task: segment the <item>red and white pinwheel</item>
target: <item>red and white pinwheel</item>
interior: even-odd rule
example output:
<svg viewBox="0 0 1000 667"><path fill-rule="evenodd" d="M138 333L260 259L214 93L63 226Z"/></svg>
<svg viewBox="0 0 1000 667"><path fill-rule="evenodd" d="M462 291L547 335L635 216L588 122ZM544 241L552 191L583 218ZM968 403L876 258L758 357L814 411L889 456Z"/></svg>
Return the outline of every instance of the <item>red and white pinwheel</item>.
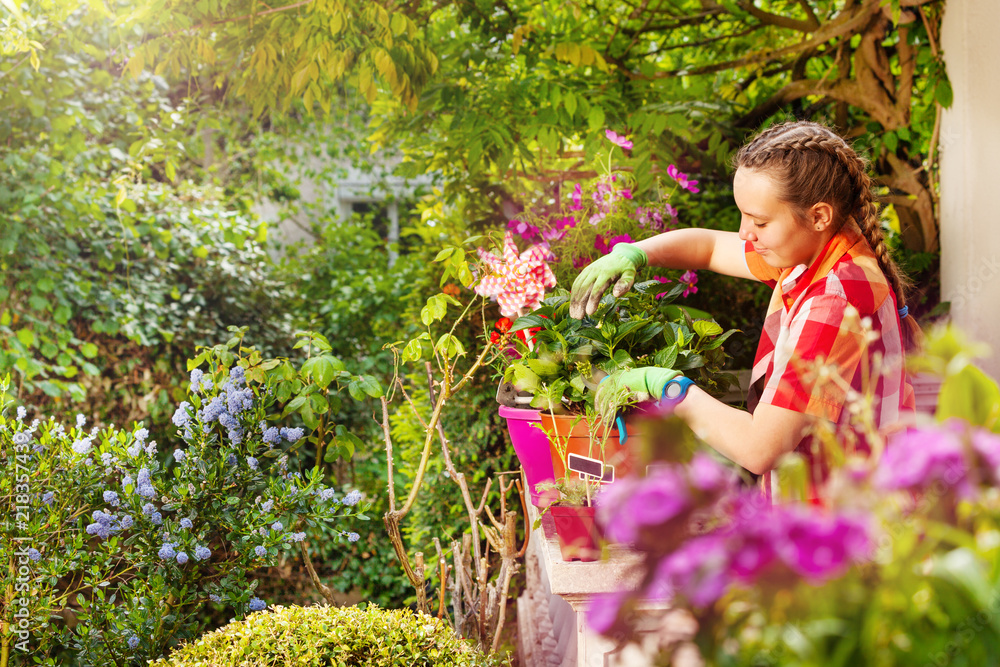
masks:
<svg viewBox="0 0 1000 667"><path fill-rule="evenodd" d="M544 246L534 245L519 254L512 233L508 231L504 238L502 258L481 248L477 249L478 255L486 266L488 271L474 288L477 293L483 296L496 297L502 314L507 317L516 317L522 309L531 310L536 309L544 297L545 289L556 286L555 276L545 261L549 251Z"/></svg>

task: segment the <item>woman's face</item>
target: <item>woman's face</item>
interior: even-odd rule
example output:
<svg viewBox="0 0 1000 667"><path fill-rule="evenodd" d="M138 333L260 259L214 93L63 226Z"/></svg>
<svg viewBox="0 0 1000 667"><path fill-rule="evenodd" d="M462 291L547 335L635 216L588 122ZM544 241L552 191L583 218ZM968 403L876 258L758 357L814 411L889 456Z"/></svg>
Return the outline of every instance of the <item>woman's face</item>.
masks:
<svg viewBox="0 0 1000 667"><path fill-rule="evenodd" d="M756 252L769 264L777 268L789 268L800 264L811 265L833 235L832 226L822 213L829 213L829 206L818 214L815 208L808 213L813 219L805 221L797 220L791 208L777 198L778 189L770 177L763 173L740 167L734 176L734 199L741 212L740 238L751 242Z"/></svg>

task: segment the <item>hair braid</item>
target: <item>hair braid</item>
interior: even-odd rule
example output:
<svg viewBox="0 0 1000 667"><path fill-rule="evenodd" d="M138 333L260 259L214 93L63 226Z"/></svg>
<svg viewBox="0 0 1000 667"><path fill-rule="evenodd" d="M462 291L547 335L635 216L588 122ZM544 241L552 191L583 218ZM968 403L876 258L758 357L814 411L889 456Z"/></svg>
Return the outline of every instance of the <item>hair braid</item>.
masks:
<svg viewBox="0 0 1000 667"><path fill-rule="evenodd" d="M762 132L737 153L734 166L770 173L783 191L780 196L800 218L816 202L827 202L835 211L835 232L853 218L872 250L880 268L896 296L897 307L902 308L906 305L910 282L894 261L886 244L880 222L879 208L872 192L872 182L867 170L869 164L842 137L823 125L806 121L797 121L774 126ZM903 329L904 345L911 350L919 338L919 328L912 318L905 318Z"/></svg>

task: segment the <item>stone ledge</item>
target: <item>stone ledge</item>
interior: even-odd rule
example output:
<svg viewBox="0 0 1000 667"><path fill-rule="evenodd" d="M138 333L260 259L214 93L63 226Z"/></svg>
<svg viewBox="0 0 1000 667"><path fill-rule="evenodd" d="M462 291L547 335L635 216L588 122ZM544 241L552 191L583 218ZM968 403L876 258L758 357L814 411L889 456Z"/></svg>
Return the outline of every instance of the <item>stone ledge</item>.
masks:
<svg viewBox="0 0 1000 667"><path fill-rule="evenodd" d="M606 545L601 561L591 562L567 562L563 560L553 519L550 514L544 513L539 529L532 530L531 539L535 544L540 567L545 571L552 594L559 595L567 599L592 596L596 594L616 592L638 584L639 574L636 568L641 559L641 555L622 545ZM529 523L533 526L539 515L539 510L529 503L528 508Z"/></svg>

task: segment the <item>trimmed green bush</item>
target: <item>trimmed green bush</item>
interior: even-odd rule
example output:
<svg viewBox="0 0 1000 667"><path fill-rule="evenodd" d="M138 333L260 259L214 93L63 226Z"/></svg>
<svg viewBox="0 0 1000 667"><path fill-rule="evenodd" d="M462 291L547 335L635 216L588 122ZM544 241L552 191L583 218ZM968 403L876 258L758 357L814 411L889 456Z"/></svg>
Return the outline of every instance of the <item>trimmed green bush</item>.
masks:
<svg viewBox="0 0 1000 667"><path fill-rule="evenodd" d="M291 606L251 614L174 651L170 657L151 663L150 667L219 667L251 665L258 667L294 665L298 667L356 667L435 666L476 667L497 665L496 660L482 654L470 643L456 636L448 624L434 617L416 614L409 610L386 610L370 603L367 607Z"/></svg>

